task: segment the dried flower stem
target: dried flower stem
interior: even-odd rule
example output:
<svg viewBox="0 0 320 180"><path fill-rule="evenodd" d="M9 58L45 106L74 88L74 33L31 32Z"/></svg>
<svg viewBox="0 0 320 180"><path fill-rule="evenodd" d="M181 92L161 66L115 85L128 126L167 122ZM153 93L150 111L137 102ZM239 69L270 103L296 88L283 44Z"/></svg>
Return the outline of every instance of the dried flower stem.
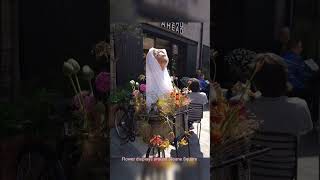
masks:
<svg viewBox="0 0 320 180"><path fill-rule="evenodd" d="M89 85L91 93L91 95L94 95L93 90L93 89L92 85L91 80L88 80Z"/></svg>
<svg viewBox="0 0 320 180"><path fill-rule="evenodd" d="M77 75L75 73L75 77L79 91L80 93L79 92L80 100L81 100L83 104L82 108L84 113L84 129L86 129L87 125L87 123L88 115L84 105L84 103L85 105L84 100L81 94L82 91L81 88Z"/></svg>
<svg viewBox="0 0 320 180"><path fill-rule="evenodd" d="M79 95L78 94L78 92L74 82L71 76L68 76L69 78L75 93L75 96ZM79 103L81 107L82 109L83 107L83 106L80 96L78 96Z"/></svg>
<svg viewBox="0 0 320 180"><path fill-rule="evenodd" d="M258 70L258 68L261 68L261 65L259 64L257 64L255 69L254 70L254 71L251 76L249 80L249 81L246 82L246 85L243 92L242 93L240 97L240 102L242 102L245 94L247 91L250 85Z"/></svg>

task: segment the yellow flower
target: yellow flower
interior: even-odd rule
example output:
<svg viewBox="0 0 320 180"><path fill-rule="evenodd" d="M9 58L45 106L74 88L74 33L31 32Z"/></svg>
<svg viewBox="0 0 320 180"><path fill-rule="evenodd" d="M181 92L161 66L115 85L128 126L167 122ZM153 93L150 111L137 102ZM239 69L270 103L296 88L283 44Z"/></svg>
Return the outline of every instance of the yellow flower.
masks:
<svg viewBox="0 0 320 180"><path fill-rule="evenodd" d="M167 149L169 147L170 143L168 139L167 139L163 140L164 141L160 144L159 148L162 149Z"/></svg>
<svg viewBox="0 0 320 180"><path fill-rule="evenodd" d="M184 145L188 145L188 143L186 139L184 138L186 137L182 138L179 142L179 145L186 146Z"/></svg>

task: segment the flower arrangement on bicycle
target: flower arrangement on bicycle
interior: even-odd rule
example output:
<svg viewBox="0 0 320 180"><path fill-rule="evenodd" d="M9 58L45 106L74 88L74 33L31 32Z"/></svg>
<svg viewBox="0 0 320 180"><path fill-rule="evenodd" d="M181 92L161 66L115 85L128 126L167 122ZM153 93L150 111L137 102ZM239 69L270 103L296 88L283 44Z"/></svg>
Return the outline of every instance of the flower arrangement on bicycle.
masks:
<svg viewBox="0 0 320 180"><path fill-rule="evenodd" d="M146 107L146 85L133 80L131 80L130 83L132 91L132 96L131 103L133 104L135 111L135 120L139 121L137 128L138 134L142 136L144 142L150 145L150 147L162 149L162 150L168 148L170 144L174 141L175 136L174 131L174 123L172 119L175 115L175 113L181 109L185 108L191 103L186 93L188 93L186 89L181 90L174 85L174 91L158 98L157 102L152 106L153 108L148 113ZM155 130L150 124L150 120L155 117L160 121L159 126L161 126L159 131ZM181 138L178 144L181 145L187 145L189 134L188 132L185 132L186 136ZM140 81L145 79L145 75L140 75L138 79Z"/></svg>

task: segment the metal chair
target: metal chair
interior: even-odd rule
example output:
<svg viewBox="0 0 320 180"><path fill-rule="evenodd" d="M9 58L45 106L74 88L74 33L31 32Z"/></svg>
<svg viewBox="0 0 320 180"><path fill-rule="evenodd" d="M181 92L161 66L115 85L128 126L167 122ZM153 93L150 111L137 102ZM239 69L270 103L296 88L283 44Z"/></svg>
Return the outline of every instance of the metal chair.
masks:
<svg viewBox="0 0 320 180"><path fill-rule="evenodd" d="M194 123L198 123L197 126L197 136L199 137L199 141L200 141L201 129L201 121L203 117L203 113L204 107L202 104L190 103L188 109L189 109L188 116L188 121ZM199 128L199 123L200 125L200 131Z"/></svg>
<svg viewBox="0 0 320 180"><path fill-rule="evenodd" d="M250 169L251 179L256 180L254 179L263 180L290 180L294 179L297 180L297 176L298 148L298 140L299 142L298 136L284 133L270 132L257 132L254 138L253 136L252 143L265 146L272 148L269 152L264 155L257 158L251 160L250 164L251 168Z"/></svg>

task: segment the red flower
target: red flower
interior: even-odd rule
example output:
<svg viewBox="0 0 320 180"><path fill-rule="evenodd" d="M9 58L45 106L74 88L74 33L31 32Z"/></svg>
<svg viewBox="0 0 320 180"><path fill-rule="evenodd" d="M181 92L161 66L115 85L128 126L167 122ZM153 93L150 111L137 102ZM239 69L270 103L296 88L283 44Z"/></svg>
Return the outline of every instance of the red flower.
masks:
<svg viewBox="0 0 320 180"><path fill-rule="evenodd" d="M159 147L163 142L163 141L160 135L155 135L151 138L150 143L153 147Z"/></svg>

